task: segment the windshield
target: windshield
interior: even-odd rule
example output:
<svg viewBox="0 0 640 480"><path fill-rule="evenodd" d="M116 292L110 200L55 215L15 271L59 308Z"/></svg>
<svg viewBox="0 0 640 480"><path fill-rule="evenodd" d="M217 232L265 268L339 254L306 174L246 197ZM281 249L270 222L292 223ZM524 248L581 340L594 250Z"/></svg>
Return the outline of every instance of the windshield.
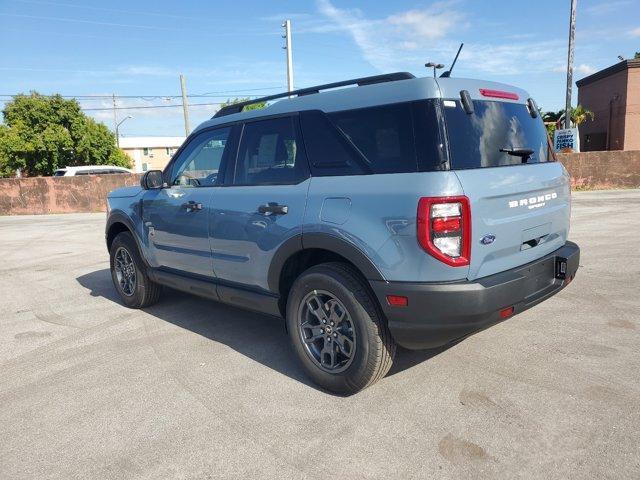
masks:
<svg viewBox="0 0 640 480"><path fill-rule="evenodd" d="M66 172L65 170L56 170L53 175L54 176L64 176Z"/></svg>
<svg viewBox="0 0 640 480"><path fill-rule="evenodd" d="M443 105L448 135L452 169L465 169L517 165L553 161L544 125L540 117L532 118L526 105L513 103L492 101L473 101L474 113L468 114L464 111L460 101L444 100Z"/></svg>

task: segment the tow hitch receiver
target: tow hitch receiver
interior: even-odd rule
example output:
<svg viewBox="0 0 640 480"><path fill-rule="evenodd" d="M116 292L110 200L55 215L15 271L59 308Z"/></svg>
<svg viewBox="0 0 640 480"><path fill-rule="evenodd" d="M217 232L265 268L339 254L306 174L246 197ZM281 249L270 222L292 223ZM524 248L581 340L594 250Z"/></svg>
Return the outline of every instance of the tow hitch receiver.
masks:
<svg viewBox="0 0 640 480"><path fill-rule="evenodd" d="M564 280L566 278L567 270L567 259L562 257L556 257L555 270L555 277L558 279Z"/></svg>

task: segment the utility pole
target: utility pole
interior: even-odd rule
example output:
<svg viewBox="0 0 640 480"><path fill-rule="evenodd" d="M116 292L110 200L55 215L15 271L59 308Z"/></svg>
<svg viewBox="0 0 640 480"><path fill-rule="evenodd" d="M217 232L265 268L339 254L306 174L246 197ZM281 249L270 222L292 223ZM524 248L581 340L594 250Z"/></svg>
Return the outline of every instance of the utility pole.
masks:
<svg viewBox="0 0 640 480"><path fill-rule="evenodd" d="M185 78L181 73L180 80L182 96L183 111L184 115L184 119L185 133L188 137L190 133L190 126L187 95L186 87Z"/></svg>
<svg viewBox="0 0 640 480"><path fill-rule="evenodd" d="M114 132L118 133L117 132L118 124L117 120L116 101L115 93L112 94L113 114Z"/></svg>
<svg viewBox="0 0 640 480"><path fill-rule="evenodd" d="M571 110L573 74L574 48L576 14L577 0L571 0L571 7L569 31L568 56L567 59L567 77L566 92L564 128L567 129L571 128Z"/></svg>
<svg viewBox="0 0 640 480"><path fill-rule="evenodd" d="M288 91L290 92L294 90L293 70L292 57L291 25L291 20L285 20L282 26L285 30L285 33L282 37L285 39L286 45L282 48L286 50L287 68L287 79Z"/></svg>

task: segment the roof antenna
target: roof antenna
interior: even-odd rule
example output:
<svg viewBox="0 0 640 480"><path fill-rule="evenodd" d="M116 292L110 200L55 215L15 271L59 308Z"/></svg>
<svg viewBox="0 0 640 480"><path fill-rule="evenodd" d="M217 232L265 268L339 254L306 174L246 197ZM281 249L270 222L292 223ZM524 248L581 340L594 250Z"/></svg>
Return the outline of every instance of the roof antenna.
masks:
<svg viewBox="0 0 640 480"><path fill-rule="evenodd" d="M459 55L463 47L464 43L461 43L459 48L456 54L450 69L444 72L440 75L440 78L448 78L451 76L451 72L453 69L455 65Z"/></svg>

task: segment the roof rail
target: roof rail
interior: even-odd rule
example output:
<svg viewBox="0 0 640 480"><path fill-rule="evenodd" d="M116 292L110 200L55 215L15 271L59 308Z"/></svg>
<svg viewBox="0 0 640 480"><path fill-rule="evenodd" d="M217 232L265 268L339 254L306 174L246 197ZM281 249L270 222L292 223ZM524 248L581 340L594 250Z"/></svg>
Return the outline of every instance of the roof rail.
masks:
<svg viewBox="0 0 640 480"><path fill-rule="evenodd" d="M245 106L277 99L294 96L301 96L320 93L320 91L335 88L352 85L356 85L361 86L414 78L416 77L408 72L396 72L394 73L365 77L310 87L289 92L285 92L249 100L225 106L216 113L213 118L215 118L241 112Z"/></svg>

